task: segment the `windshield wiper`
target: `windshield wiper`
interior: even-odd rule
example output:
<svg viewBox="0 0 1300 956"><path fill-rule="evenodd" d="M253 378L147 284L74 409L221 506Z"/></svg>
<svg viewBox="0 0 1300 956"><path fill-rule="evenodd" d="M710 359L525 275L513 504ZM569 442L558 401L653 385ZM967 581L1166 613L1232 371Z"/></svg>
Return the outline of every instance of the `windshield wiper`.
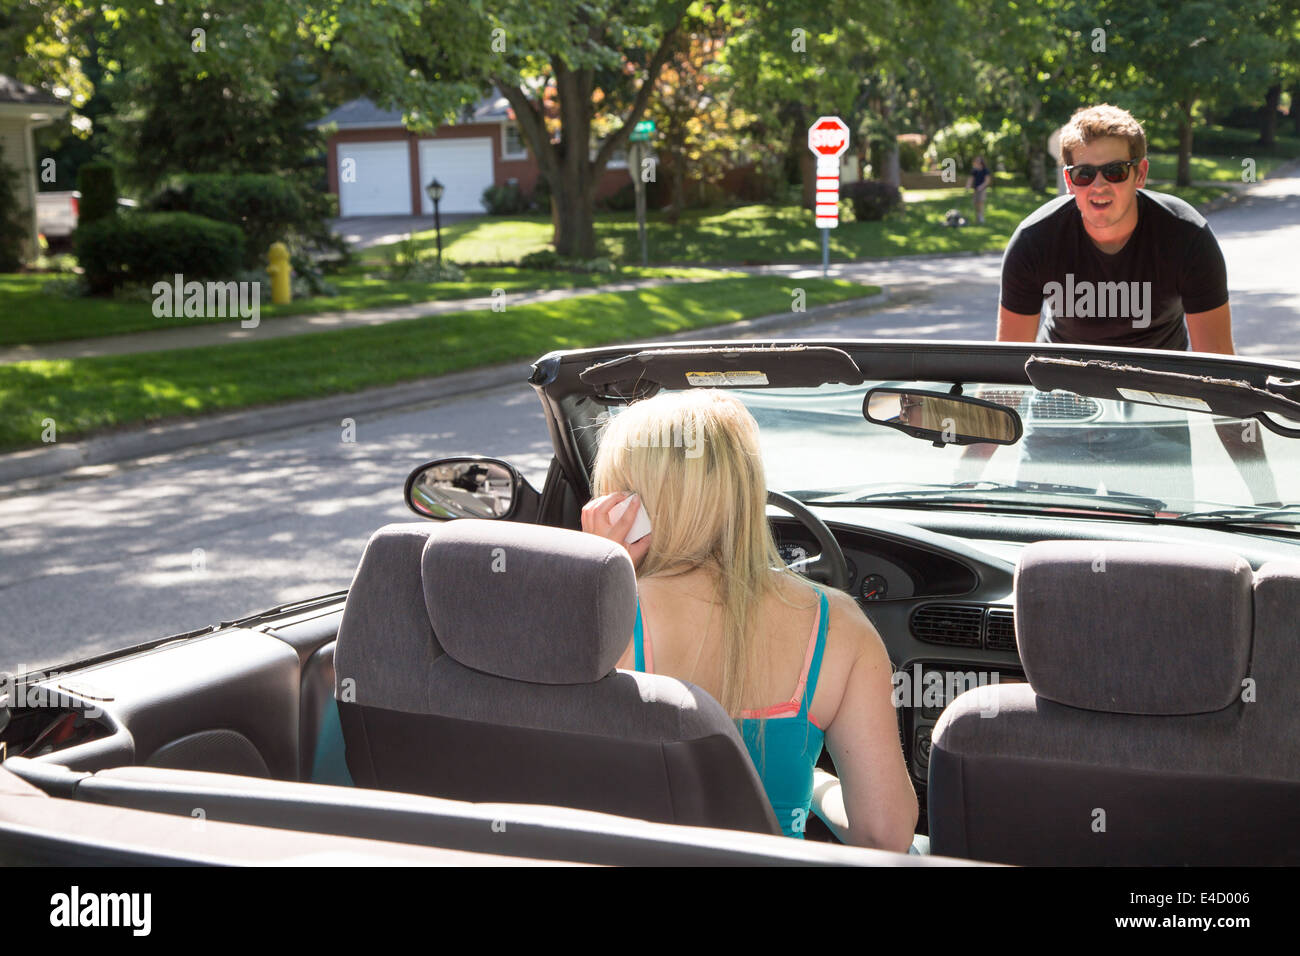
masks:
<svg viewBox="0 0 1300 956"><path fill-rule="evenodd" d="M1082 501L1084 508L1154 516L1168 507L1164 501L1150 497L1109 491L1099 495L1093 487L1040 482L1024 482L1016 485L984 480L977 480L948 485L936 485L856 496L852 491L823 493L820 497L801 498L798 492L792 495L807 503L836 504L851 504L865 502L932 500L946 500L955 503L977 503L1002 504L1003 499L963 494L971 491L999 495L1019 495L1069 498ZM826 500L844 496L838 501Z"/></svg>
<svg viewBox="0 0 1300 956"><path fill-rule="evenodd" d="M1278 523L1276 519L1283 518L1290 519L1289 524L1300 520L1300 508L1293 506L1282 507L1253 505L1237 505L1208 510L1179 514L1173 520L1197 523L1227 524L1234 523Z"/></svg>

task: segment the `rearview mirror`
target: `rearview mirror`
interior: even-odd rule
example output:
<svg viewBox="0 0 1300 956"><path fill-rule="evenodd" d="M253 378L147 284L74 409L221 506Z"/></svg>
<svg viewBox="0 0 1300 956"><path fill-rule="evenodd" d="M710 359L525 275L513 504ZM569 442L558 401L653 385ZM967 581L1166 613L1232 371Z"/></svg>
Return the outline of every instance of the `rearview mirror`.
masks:
<svg viewBox="0 0 1300 956"><path fill-rule="evenodd" d="M894 428L914 437L933 441L937 445L953 444L962 445L978 443L1013 444L1020 439L1023 429L1021 418L1015 410L1000 404L965 396L890 388L872 388L865 397L863 407L864 417L871 422Z"/></svg>
<svg viewBox="0 0 1300 956"><path fill-rule="evenodd" d="M501 460L478 457L438 459L418 467L408 476L404 492L406 501L411 510L423 517L438 519L466 518L505 519L515 517L522 500L537 497L537 493L511 465Z"/></svg>

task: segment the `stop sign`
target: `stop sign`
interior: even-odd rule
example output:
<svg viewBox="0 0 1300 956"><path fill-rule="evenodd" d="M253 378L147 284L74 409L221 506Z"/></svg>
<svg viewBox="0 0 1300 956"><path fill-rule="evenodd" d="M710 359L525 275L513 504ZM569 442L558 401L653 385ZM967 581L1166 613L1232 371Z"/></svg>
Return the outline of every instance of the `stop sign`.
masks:
<svg viewBox="0 0 1300 956"><path fill-rule="evenodd" d="M849 128L843 120L835 116L822 116L809 127L808 146L816 155L834 158L840 156L847 150L849 143Z"/></svg>

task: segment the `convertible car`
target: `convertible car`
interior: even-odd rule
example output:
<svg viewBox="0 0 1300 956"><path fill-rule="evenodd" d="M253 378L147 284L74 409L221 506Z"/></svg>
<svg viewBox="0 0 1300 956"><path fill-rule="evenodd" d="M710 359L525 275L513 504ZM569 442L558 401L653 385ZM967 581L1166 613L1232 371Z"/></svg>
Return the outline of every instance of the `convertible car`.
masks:
<svg viewBox="0 0 1300 956"><path fill-rule="evenodd" d="M1300 364L1228 356L1037 344L785 340L614 347L549 353L535 361L529 381L543 406L555 453L543 488L534 489L509 462L486 458L441 459L416 466L404 489L415 520L374 529L349 589L8 681L0 691L0 859L8 863L335 862L924 865L962 863L1101 865L1297 864L1300 852ZM636 576L618 546L579 530L602 423L662 389L725 388L743 400L760 425L769 487L769 517L784 559L806 576L852 594L881 635L893 663L899 739L919 797L927 853L900 854L839 845L831 806L816 802L803 840L783 837L734 724L708 693L676 679L615 669L633 630ZM691 435L653 436L683 446Z"/></svg>

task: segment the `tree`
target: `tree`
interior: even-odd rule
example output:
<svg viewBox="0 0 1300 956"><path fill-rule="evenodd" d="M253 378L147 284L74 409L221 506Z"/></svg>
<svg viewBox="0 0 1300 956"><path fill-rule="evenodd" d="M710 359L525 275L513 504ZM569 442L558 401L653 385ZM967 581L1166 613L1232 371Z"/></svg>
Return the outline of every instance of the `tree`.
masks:
<svg viewBox="0 0 1300 956"><path fill-rule="evenodd" d="M755 117L730 103L728 77L719 60L731 23L723 18L691 17L679 33L670 57L658 79L647 115L655 120L659 150L669 158L671 177L671 204L667 215L672 222L687 206L686 184L688 168L704 181L719 178L737 157L751 152L748 131Z"/></svg>
<svg viewBox="0 0 1300 956"><path fill-rule="evenodd" d="M418 131L428 131L453 118L494 86L506 97L521 131L551 188L555 247L562 256L595 257L594 189L611 157L625 146L632 126L645 114L656 80L674 48L691 0L631 0L615 5L562 0L509 0L500 3L403 0L380 6L365 0L337 0L320 18L328 31L324 41L367 86L380 106L403 109L406 123ZM552 94L559 111L556 139L546 123L545 101ZM592 153L594 133L601 115L611 132Z"/></svg>
<svg viewBox="0 0 1300 956"><path fill-rule="evenodd" d="M1275 146L1278 108L1284 86L1290 86L1292 90L1291 114L1297 135L1300 135L1300 3L1295 0L1277 0L1268 4L1268 8L1259 25L1272 41L1277 52L1271 71L1270 82L1265 92L1263 108L1260 115L1260 132L1259 145L1269 148Z"/></svg>
<svg viewBox="0 0 1300 956"><path fill-rule="evenodd" d="M1260 22L1268 11L1268 0L1238 0L1229 11L1213 0L1152 0L1140 7L1118 3L1107 14L1116 23L1116 49L1123 56L1130 87L1155 115L1172 117L1180 134L1176 184L1183 186L1191 184L1190 165L1192 138L1200 107L1222 106L1266 87L1281 50L1277 39Z"/></svg>

